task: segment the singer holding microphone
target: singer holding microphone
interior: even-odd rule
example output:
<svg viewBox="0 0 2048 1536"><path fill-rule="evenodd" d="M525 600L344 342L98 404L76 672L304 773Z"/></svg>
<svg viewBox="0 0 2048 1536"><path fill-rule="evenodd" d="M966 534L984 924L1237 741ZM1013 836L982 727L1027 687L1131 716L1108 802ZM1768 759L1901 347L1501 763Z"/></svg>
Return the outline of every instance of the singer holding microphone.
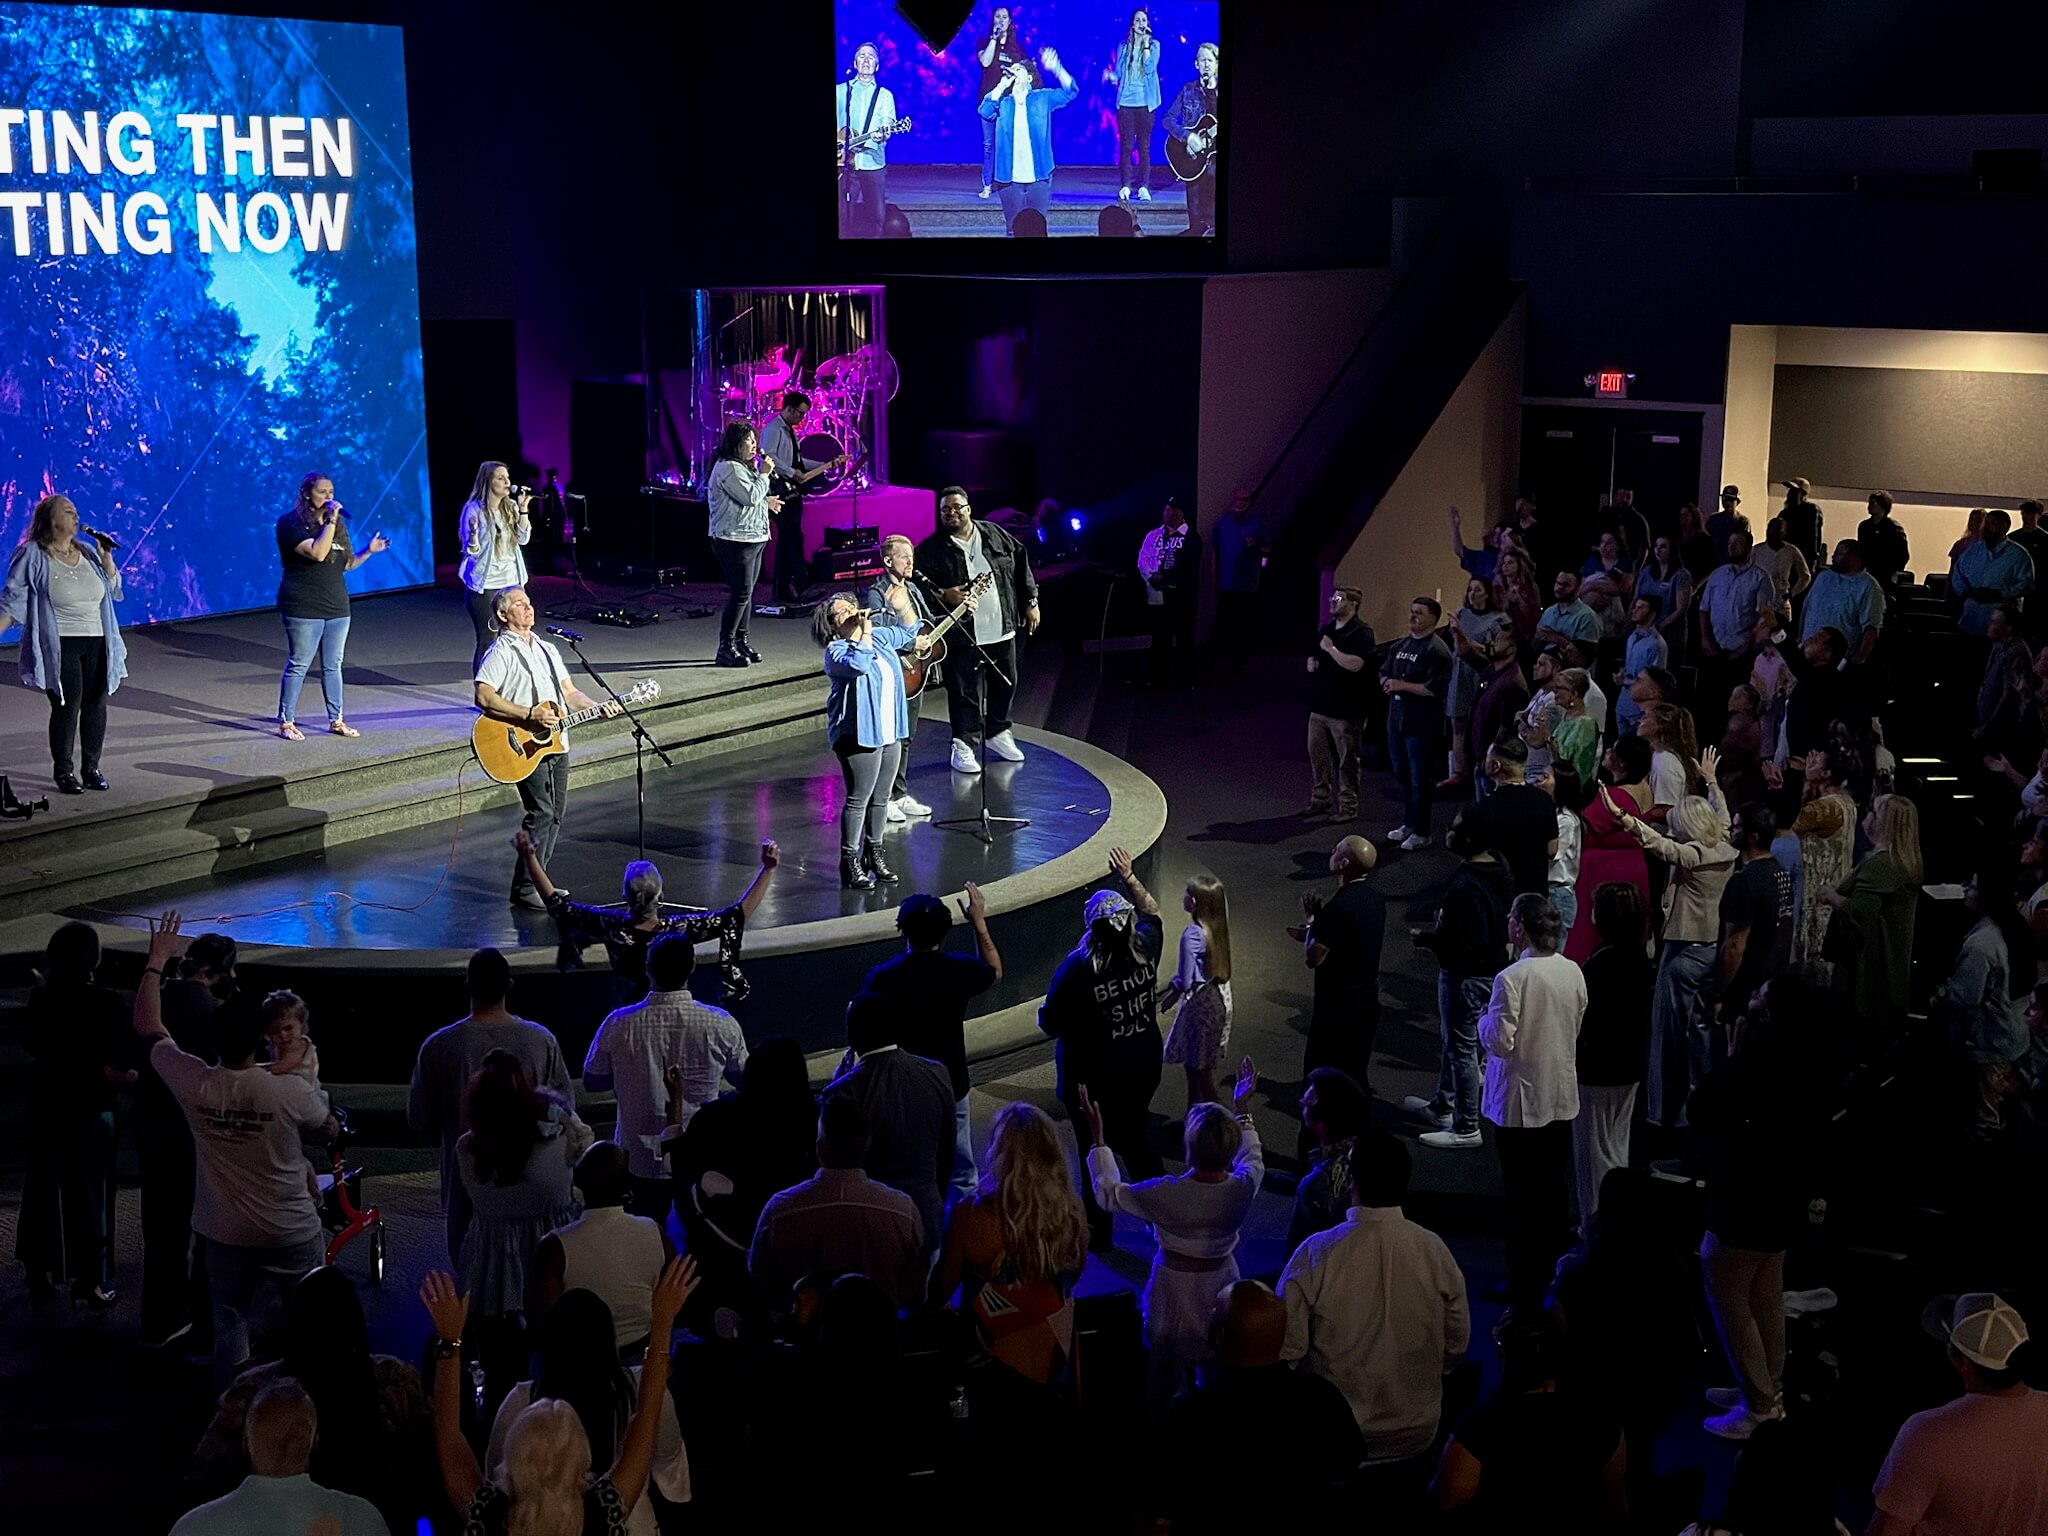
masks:
<svg viewBox="0 0 2048 1536"><path fill-rule="evenodd" d="M528 576L523 550L533 534L528 511L532 489L513 486L507 465L489 460L479 466L471 495L461 511L459 530L463 551L459 571L475 636L472 669L478 668L496 633L495 602L506 590L525 586Z"/></svg>
<svg viewBox="0 0 2048 1536"><path fill-rule="evenodd" d="M744 421L731 421L724 427L717 458L707 481L710 541L727 585L727 596L721 614L716 666L743 668L763 658L748 645L748 624L765 548L770 536L770 515L781 511L781 498L771 494L771 466L760 460L755 429Z"/></svg>
<svg viewBox="0 0 2048 1536"><path fill-rule="evenodd" d="M828 739L840 762L845 791L840 821L842 887L869 891L879 883L894 883L897 877L883 859L880 846L886 822L887 799L910 729L899 650L914 649L920 656L930 649L930 640L913 625L893 622L876 627L875 614L844 593L832 596L814 615L814 637L825 651L824 668L829 684L826 720Z"/></svg>
<svg viewBox="0 0 2048 1536"><path fill-rule="evenodd" d="M125 650L114 605L123 595L120 571L110 557L116 542L106 534L81 527L74 502L55 493L37 502L28 534L13 553L0 599L0 633L20 619L20 669L23 684L44 691L50 701L49 740L55 785L60 793L74 795L110 788L99 768L109 697L125 675ZM74 768L74 740L80 753Z"/></svg>
<svg viewBox="0 0 2048 1536"><path fill-rule="evenodd" d="M282 569L278 600L288 643L288 659L281 679L277 734L285 740L305 740L295 721L298 698L316 653L320 659L322 688L332 734L353 739L361 734L344 720L343 660L350 621L350 603L345 574L391 546L380 532L359 552L354 548L342 505L335 499L331 477L322 471L304 475L294 505L276 520L276 534Z"/></svg>
<svg viewBox="0 0 2048 1536"><path fill-rule="evenodd" d="M864 605L888 624L920 630L934 618L922 591L914 583L914 544L904 534L891 534L882 541L879 554L885 570L881 578L861 595ZM887 793L886 820L892 824L930 815L932 808L909 794L907 784L909 757L920 719L922 694L907 698L906 725L897 767ZM940 675L935 666L927 679L927 686Z"/></svg>

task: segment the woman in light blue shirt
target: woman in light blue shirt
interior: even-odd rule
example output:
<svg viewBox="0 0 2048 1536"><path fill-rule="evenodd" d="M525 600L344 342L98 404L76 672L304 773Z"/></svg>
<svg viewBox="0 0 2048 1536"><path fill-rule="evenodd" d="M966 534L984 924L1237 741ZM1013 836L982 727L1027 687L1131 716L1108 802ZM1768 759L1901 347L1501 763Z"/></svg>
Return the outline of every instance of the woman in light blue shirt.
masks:
<svg viewBox="0 0 2048 1536"><path fill-rule="evenodd" d="M814 637L825 651L824 670L829 682L826 720L828 739L840 761L845 792L841 813L841 880L845 888L865 891L898 878L882 857L880 845L886 822L888 799L911 730L899 652L911 648L922 654L931 644L914 625L889 624L879 627L851 595L842 593L830 598L814 617Z"/></svg>
<svg viewBox="0 0 2048 1536"><path fill-rule="evenodd" d="M1130 165L1134 148L1138 162L1137 195L1141 201L1151 201L1149 185L1151 139L1155 114L1162 100L1158 77L1159 44L1152 34L1148 11L1142 7L1132 12L1125 39L1116 46L1112 65L1104 70L1104 82L1116 84L1119 147L1120 201L1129 202L1132 189Z"/></svg>
<svg viewBox="0 0 2048 1536"><path fill-rule="evenodd" d="M55 785L64 795L109 788L99 766L107 720L107 700L126 674L126 652L114 606L123 596L121 574L109 544L81 528L76 506L68 497L53 493L35 505L29 532L12 556L0 596L0 633L20 619L19 659L22 684L45 692L51 705L48 736Z"/></svg>
<svg viewBox="0 0 2048 1536"><path fill-rule="evenodd" d="M522 550L530 541L532 529L528 511L531 489L521 487L515 497L509 471L505 464L490 460L480 464L471 495L460 514L459 531L463 554L458 568L475 637L472 673L480 666L484 654L496 636L495 603L503 591L527 585L528 573Z"/></svg>
<svg viewBox="0 0 2048 1536"><path fill-rule="evenodd" d="M727 598L721 612L719 645L715 660L717 666L743 668L763 658L748 645L748 620L770 530L770 515L781 511L781 498L769 494L770 475L766 466L756 467L757 441L754 428L743 420L725 425L716 461L707 480L710 542L727 584Z"/></svg>

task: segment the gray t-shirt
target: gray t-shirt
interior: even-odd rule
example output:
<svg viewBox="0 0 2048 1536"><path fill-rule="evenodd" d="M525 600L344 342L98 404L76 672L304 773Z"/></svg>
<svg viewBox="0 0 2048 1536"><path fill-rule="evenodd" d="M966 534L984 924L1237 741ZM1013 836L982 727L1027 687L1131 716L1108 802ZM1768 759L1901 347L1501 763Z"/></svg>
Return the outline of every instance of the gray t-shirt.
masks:
<svg viewBox="0 0 2048 1536"><path fill-rule="evenodd" d="M972 615L973 637L978 645L991 645L1009 639L1015 631L1005 625L1001 595L991 587L982 597ZM979 527L974 527L964 545L956 536L954 540L963 550L969 583L993 570L984 552Z"/></svg>
<svg viewBox="0 0 2048 1536"><path fill-rule="evenodd" d="M460 1186L454 1146L462 1133L462 1100L471 1079L492 1049L506 1049L521 1060L536 1086L552 1089L573 1103L569 1073L557 1038L544 1026L520 1019L490 1024L466 1018L431 1034L420 1048L409 1090L407 1117L411 1129L438 1134L441 1146L442 1189L445 1193Z"/></svg>
<svg viewBox="0 0 2048 1536"><path fill-rule="evenodd" d="M165 1036L150 1049L150 1064L187 1114L197 1154L197 1178L192 1217L193 1231L211 1241L242 1247L281 1248L320 1237L323 1229L317 1207L307 1185L302 1133L322 1126L329 1112L327 1096L298 1073L274 1074L261 1065L241 1068L208 1065Z"/></svg>

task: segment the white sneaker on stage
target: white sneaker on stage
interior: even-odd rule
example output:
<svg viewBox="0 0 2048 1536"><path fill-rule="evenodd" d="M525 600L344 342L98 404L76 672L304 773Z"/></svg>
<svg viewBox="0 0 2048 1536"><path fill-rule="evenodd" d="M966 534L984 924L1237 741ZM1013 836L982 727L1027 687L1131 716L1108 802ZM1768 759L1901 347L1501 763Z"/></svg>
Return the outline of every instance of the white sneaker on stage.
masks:
<svg viewBox="0 0 2048 1536"><path fill-rule="evenodd" d="M931 807L906 793L892 801L892 809L901 812L902 819L930 816L933 812Z"/></svg>
<svg viewBox="0 0 2048 1536"><path fill-rule="evenodd" d="M1137 191L1136 196L1140 201L1151 202L1153 199L1149 186L1141 186Z"/></svg>
<svg viewBox="0 0 2048 1536"><path fill-rule="evenodd" d="M889 800L886 805L885 819L888 824L903 824L908 819L896 800Z"/></svg>
<svg viewBox="0 0 2048 1536"><path fill-rule="evenodd" d="M1012 732L1007 729L992 736L987 739L987 749L990 754L1008 762L1022 762L1025 755L1015 741Z"/></svg>
<svg viewBox="0 0 2048 1536"><path fill-rule="evenodd" d="M974 751L965 741L955 738L951 743L950 764L953 771L965 774L978 774L983 771Z"/></svg>

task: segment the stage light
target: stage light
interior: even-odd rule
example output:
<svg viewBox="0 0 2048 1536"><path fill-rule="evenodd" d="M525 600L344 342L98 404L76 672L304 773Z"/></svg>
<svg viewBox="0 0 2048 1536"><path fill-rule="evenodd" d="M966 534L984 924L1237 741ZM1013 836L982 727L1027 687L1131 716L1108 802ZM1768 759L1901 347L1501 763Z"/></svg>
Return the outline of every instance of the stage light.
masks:
<svg viewBox="0 0 2048 1536"><path fill-rule="evenodd" d="M1069 518L1069 526L1071 531L1077 534L1083 530L1084 521L1082 517L1078 515L1074 515Z"/></svg>
<svg viewBox="0 0 2048 1536"><path fill-rule="evenodd" d="M958 34L972 10L972 0L897 0L896 10L934 53L942 53Z"/></svg>

